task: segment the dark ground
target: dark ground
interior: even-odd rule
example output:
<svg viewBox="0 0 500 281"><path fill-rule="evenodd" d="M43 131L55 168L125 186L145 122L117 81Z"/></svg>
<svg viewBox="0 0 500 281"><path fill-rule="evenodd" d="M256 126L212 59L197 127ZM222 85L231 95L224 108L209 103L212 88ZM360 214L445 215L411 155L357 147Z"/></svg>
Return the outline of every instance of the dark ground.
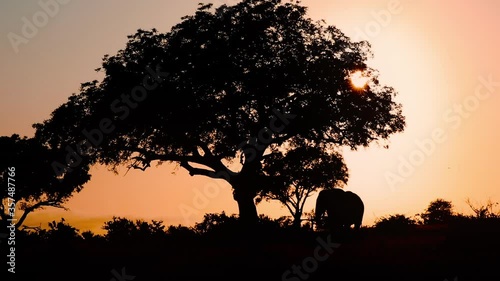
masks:
<svg viewBox="0 0 500 281"><path fill-rule="evenodd" d="M278 231L263 232L252 238L235 234L206 236L197 238L179 237L161 240L145 239L140 242L125 241L121 243L112 243L101 240L81 241L77 243L51 242L40 243L20 237L16 249L16 280L103 280L107 281L202 280L288 280L292 281L307 280L420 280L433 281L500 280L500 227L496 221L494 224L485 224L438 227L434 226L422 226L412 230L385 232L370 228L362 229L358 235L346 237L330 236L325 232L282 233ZM316 257L325 257L324 262L315 258L315 249L321 246L318 237L328 244L329 240L339 242L340 246L328 253L323 249L316 252ZM300 271L291 272L300 265Z"/></svg>

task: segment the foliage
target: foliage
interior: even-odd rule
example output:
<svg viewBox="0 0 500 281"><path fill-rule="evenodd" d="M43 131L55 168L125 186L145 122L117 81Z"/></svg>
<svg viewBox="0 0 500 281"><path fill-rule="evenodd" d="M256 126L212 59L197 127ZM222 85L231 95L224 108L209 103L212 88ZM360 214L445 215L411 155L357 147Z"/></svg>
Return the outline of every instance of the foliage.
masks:
<svg viewBox="0 0 500 281"><path fill-rule="evenodd" d="M103 229L106 230L105 238L110 241L117 242L121 242L139 240L144 241L148 238L160 238L166 235L164 228L163 222L154 220L150 223L140 219L135 221L124 218L114 216L111 221L108 221L104 223Z"/></svg>
<svg viewBox="0 0 500 281"><path fill-rule="evenodd" d="M293 225L293 221L288 217L284 216L274 219L264 215L260 215L257 223L249 228L246 224L242 223L235 214L229 216L222 212L220 213L211 213L205 214L204 219L200 222L196 223L192 230L200 237L215 243L247 243L245 241L252 243L259 241L258 243L283 242L283 239L296 239L312 233L312 229L306 225L302 228L298 228Z"/></svg>
<svg viewBox="0 0 500 281"><path fill-rule="evenodd" d="M215 213L211 213L205 214L203 220L200 222L195 224L194 229L197 233L202 234L206 234L212 232L222 231L225 227L226 230L232 228L238 227L238 223L237 216L233 214L231 216L227 216L224 211L219 214Z"/></svg>
<svg viewBox="0 0 500 281"><path fill-rule="evenodd" d="M215 278L217 280L233 280L235 276L241 276L242 272L246 274L243 279L272 280L280 279L283 275L284 270L297 268L315 256L322 257L322 270L318 270L312 280L331 280L333 275L344 274L350 275L350 280L365 280L374 277L378 280L399 280L401 276L409 276L424 269L424 274L420 274L415 280L429 280L425 278L434 275L446 276L459 271L464 264L459 262L465 260L474 267L466 275L475 276L480 272L484 278L479 280L495 280L487 277L498 276L494 266L497 262L499 225L497 219L496 224L468 223L450 231L429 227L432 231L417 231L391 237L379 229L364 229L360 235L344 238L316 232L300 232L288 227L277 229L271 228L254 243L247 243L247 235L234 235L232 240L227 239L232 233L223 230L219 236L221 241L230 241L225 243L214 243L215 239L204 239L206 235L191 236L188 241L183 234L192 233L192 228L181 226L172 226L167 228L174 230L163 239L171 243L161 243L163 240L155 240L153 244L145 244L143 239L134 246L126 241L117 244L106 241L76 239L74 248L63 241L54 240L54 244L42 243L36 240L18 240L16 255L21 261L16 269L23 268L15 273L29 280L37 278L41 280L66 280L70 275L72 280L92 280L92 276L103 276L106 280L114 278L110 271L125 277L141 276L145 280L158 280L157 276L167 276L168 280L195 280ZM375 263L375 267L364 274L353 275L353 271L360 269L360 264L367 268ZM43 270L55 265L65 265L56 270ZM333 249L333 243L341 243L340 248ZM430 269L425 270L429 264L436 264ZM444 267L443 271L435 271L439 267ZM177 230L184 233L174 234ZM268 224L274 224L269 218ZM67 228L57 227L61 231ZM146 241L152 240L146 236Z"/></svg>
<svg viewBox="0 0 500 281"><path fill-rule="evenodd" d="M171 225L167 228L166 233L167 235L175 240L179 241L196 238L198 234L193 227L188 227L180 225L176 225L178 226Z"/></svg>
<svg viewBox="0 0 500 281"><path fill-rule="evenodd" d="M316 222L316 217L314 208L309 211L304 213L306 224L303 226L311 229L315 229L317 221ZM322 216L320 219L320 224L324 224L326 217Z"/></svg>
<svg viewBox="0 0 500 281"><path fill-rule="evenodd" d="M76 227L72 226L62 217L59 221L55 221L48 222L48 228L34 227L29 227L25 226L18 232L24 239L28 239L32 241L43 242L47 242L52 245L62 245L69 244L73 243L77 241L81 241L85 238ZM88 238L88 233L84 235Z"/></svg>
<svg viewBox="0 0 500 281"><path fill-rule="evenodd" d="M104 237L101 235L96 234L89 230L88 230L81 233L81 237L87 242L105 242L105 237Z"/></svg>
<svg viewBox="0 0 500 281"><path fill-rule="evenodd" d="M46 234L49 241L56 242L66 241L67 242L71 242L77 239L81 239L82 238L80 234L78 229L65 222L65 218L61 218L60 222L53 221L48 223L49 229Z"/></svg>
<svg viewBox="0 0 500 281"><path fill-rule="evenodd" d="M275 220L279 225L280 227L285 228L293 226L294 219L289 216L281 216Z"/></svg>
<svg viewBox="0 0 500 281"><path fill-rule="evenodd" d="M439 198L430 203L424 213L418 214L422 219L424 224L437 224L446 223L450 221L453 217L454 213L453 212L453 207L452 202Z"/></svg>
<svg viewBox="0 0 500 281"><path fill-rule="evenodd" d="M396 214L387 216L377 219L374 225L374 228L382 231L395 232L407 230L411 229L413 227L417 224L416 220L407 216L403 214Z"/></svg>
<svg viewBox="0 0 500 281"><path fill-rule="evenodd" d="M475 206L471 201L469 197L466 201L467 204L472 210L474 212L475 218L483 219L488 218L500 218L500 212L496 212L494 211L494 207L498 205L500 203L496 202L492 202L489 198L485 205Z"/></svg>
<svg viewBox="0 0 500 281"><path fill-rule="evenodd" d="M294 1L286 3L276 0L245 0L233 6L223 5L212 11L211 5L201 5L194 15L185 17L167 33L160 33L155 29L147 31L141 30L130 36L125 48L110 56L104 56L101 70L105 73L103 80L83 83L80 92L69 97L68 101L53 111L50 119L35 125L36 137L53 149L85 143L86 147L85 158L115 167L124 164L131 168L147 169L153 161L177 163L192 175L201 175L228 180L234 190L234 199L239 203L240 219L248 221L257 220L258 216L253 200L264 187L277 183L263 174L264 155L305 147L313 147L325 153L338 153L343 145L353 149L373 143L385 144L392 134L403 131L405 124L401 104L394 101L397 93L392 87L378 84L378 72L365 63L371 55L370 46L367 42L353 42L335 26L326 26L307 17L307 8ZM363 89L354 88L350 81L350 74L355 71L365 71L372 79ZM227 165L240 161L241 169L230 170Z"/></svg>
<svg viewBox="0 0 500 281"><path fill-rule="evenodd" d="M20 236L36 242L45 241L55 244L82 241L89 243L100 243L111 242L120 244L134 241L140 243L151 241L156 244L165 241L188 243L193 243L202 238L209 238L204 242L226 241L240 241L243 237L240 232L243 226L235 214L228 215L223 211L219 213L206 213L203 220L190 227L181 225L165 227L162 222L153 220L150 224L143 220L131 220L126 218L116 217L109 221L105 222L103 228L108 232L103 236L94 234L90 231L85 231L81 233L78 229L70 225L62 218L59 222L53 221L48 223L49 229L38 227L26 227L18 232ZM289 216L285 216L274 219L264 215L260 215L258 224L245 235L255 235L254 238L264 242L277 241L282 242L287 238L310 237L305 235L317 233L311 225L304 225L298 233L293 224L293 219ZM456 213L448 220L455 231L474 233L498 228L499 217L492 217L482 218ZM376 219L370 233L398 233L412 230L418 224L417 219L401 214L393 214ZM451 210L452 202L441 199L436 199L430 203L426 211L432 217L442 218L441 213L434 210ZM304 213L314 223L314 210ZM442 220L434 219L434 223ZM433 224L427 220L425 224ZM439 209L435 206L445 206Z"/></svg>
<svg viewBox="0 0 500 281"><path fill-rule="evenodd" d="M348 178L347 168L341 155L337 153L326 153L324 150L313 147L304 146L287 151L286 153L278 152L269 155L264 166L264 172L272 177L279 178L282 184L275 184L262 190L257 198L257 203L264 199L267 201L272 200L277 200L287 208L294 220L293 224L297 227L301 226L303 210L306 201L313 193L322 188L326 189L343 186L347 182Z"/></svg>
<svg viewBox="0 0 500 281"><path fill-rule="evenodd" d="M82 162L74 168L72 173L59 178L52 168L53 161L64 159L67 152L51 149L43 145L35 138L21 137L15 133L11 137L4 136L0 137L0 146L2 149L0 160L0 184L3 188L0 191L0 196L2 200L0 207L0 218L4 223L10 216L11 198L15 199L17 210L15 210L17 221L16 228L20 227L31 212L48 207L64 208L63 204L69 200L74 193L78 192L82 189L84 184L90 180L89 169L88 163ZM9 171L9 168L14 168L16 171Z"/></svg>

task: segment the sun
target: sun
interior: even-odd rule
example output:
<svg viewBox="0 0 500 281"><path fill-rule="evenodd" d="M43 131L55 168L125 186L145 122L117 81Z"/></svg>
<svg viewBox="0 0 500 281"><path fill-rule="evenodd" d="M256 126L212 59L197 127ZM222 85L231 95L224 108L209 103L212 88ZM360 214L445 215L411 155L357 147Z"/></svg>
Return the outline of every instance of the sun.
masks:
<svg viewBox="0 0 500 281"><path fill-rule="evenodd" d="M366 76L363 72L358 70L358 71L353 72L350 76L350 80L352 85L356 88L360 89L364 88L370 79L370 77Z"/></svg>

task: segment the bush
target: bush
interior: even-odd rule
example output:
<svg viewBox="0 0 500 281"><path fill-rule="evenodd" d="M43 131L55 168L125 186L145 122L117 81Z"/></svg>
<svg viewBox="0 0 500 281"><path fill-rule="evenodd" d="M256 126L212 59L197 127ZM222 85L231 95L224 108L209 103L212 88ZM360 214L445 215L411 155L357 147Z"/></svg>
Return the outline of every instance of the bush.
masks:
<svg viewBox="0 0 500 281"><path fill-rule="evenodd" d="M68 244L77 241L82 240L82 236L80 235L79 230L72 226L66 223L64 218L60 218L62 220L58 222L54 221L48 223L50 229L45 234L49 242L55 244Z"/></svg>
<svg viewBox="0 0 500 281"><path fill-rule="evenodd" d="M192 238L198 235L194 229L194 228L183 226L179 224L178 226L172 226L174 225L169 226L166 232L169 237L180 238L180 239L185 238L191 237Z"/></svg>
<svg viewBox="0 0 500 281"><path fill-rule="evenodd" d="M117 217L113 217L112 221L105 222L103 229L107 231L105 238L109 241L118 242L147 241L151 242L166 236L166 232L164 230L165 226L164 226L162 221L156 221L154 220L150 223L142 220L138 220L134 221L124 218Z"/></svg>
<svg viewBox="0 0 500 281"><path fill-rule="evenodd" d="M374 228L386 232L399 232L408 230L414 228L417 224L415 220L403 214L396 214L392 215L378 219L375 223Z"/></svg>
<svg viewBox="0 0 500 281"><path fill-rule="evenodd" d="M204 215L204 219L200 222L195 224L194 229L197 233L203 235L211 233L218 233L222 231L232 231L237 229L239 225L236 215L227 216L224 211L219 214L215 213L208 213Z"/></svg>
<svg viewBox="0 0 500 281"><path fill-rule="evenodd" d="M431 224L441 224L450 222L454 215L453 211L453 207L452 202L439 198L430 203L424 213L418 214L422 219L424 224L428 225Z"/></svg>

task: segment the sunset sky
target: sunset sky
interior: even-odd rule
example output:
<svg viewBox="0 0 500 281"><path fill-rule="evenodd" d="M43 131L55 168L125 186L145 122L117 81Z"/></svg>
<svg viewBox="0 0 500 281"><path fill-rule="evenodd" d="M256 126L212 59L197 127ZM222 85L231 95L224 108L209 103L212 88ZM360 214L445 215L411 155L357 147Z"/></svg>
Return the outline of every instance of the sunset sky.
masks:
<svg viewBox="0 0 500 281"><path fill-rule="evenodd" d="M456 212L471 213L464 201L468 198L480 204L489 200L500 201L500 180L497 162L500 158L498 125L500 114L500 36L500 1L362 0L348 1L302 0L302 5L307 6L309 16L336 26L355 41L369 40L375 57L369 63L381 72L381 83L393 86L399 93L397 100L403 104L403 113L408 120L405 132L391 136L389 150L377 146L344 153L350 176L346 189L358 193L365 203L364 225L369 225L382 216L399 213L411 216L423 211L432 199L441 198L454 202ZM114 54L125 46L127 36L139 29L155 28L165 33L184 16L193 14L200 0L92 1L63 0L44 21L44 10L37 1L0 1L0 54L1 58L0 89L0 135L20 134L33 137L34 131L31 125L49 118L52 111L67 100L68 96L77 92L81 83L103 78L93 70L98 68L105 54ZM91 181L67 203L68 211L49 209L31 214L25 224L46 227L48 221L64 218L79 229L102 232L99 228L114 215L134 219L163 220L166 225L191 225L202 219L204 213L215 212L237 213L237 207L228 184L200 176L190 177L184 169L174 170L174 165L164 165L144 171L131 170L126 176L124 168L117 176L103 167L93 167ZM274 202L257 205L259 213L275 217L288 214L286 208ZM35 22L42 23L25 38L22 31L27 20L32 23L35 14ZM308 199L306 211L312 210L316 197ZM18 45L12 43L13 34L24 38ZM214 1L216 6L224 3L233 4L237 1ZM41 4L55 1L41 0Z"/></svg>

